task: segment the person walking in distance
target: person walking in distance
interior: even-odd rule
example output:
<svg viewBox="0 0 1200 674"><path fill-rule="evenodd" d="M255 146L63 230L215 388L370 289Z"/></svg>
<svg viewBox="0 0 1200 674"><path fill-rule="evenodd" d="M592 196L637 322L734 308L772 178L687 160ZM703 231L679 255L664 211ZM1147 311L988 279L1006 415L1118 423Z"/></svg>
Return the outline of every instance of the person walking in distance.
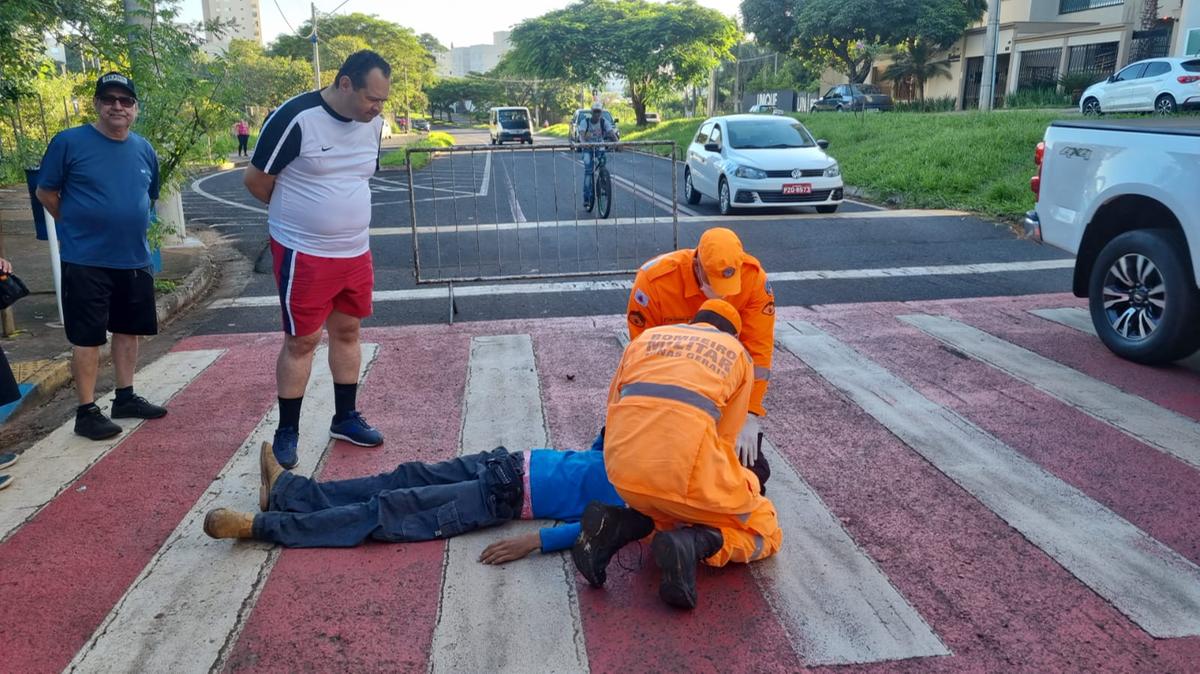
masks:
<svg viewBox="0 0 1200 674"><path fill-rule="evenodd" d="M334 383L335 412L330 429L331 436L362 446L378 446L384 441L381 433L367 423L355 407L361 356L359 335L361 320L372 312L373 268L368 232L372 208L369 180L378 169L382 106L389 96L391 67L378 53L364 49L348 56L329 87L294 97L275 110L265 124L243 180L251 195L268 205L270 243L281 305L284 339L275 369L281 418L272 443L276 460L289 470L296 465L300 411L315 352L325 327L329 337L328 359Z"/></svg>
<svg viewBox="0 0 1200 674"><path fill-rule="evenodd" d="M244 119L240 119L235 125L234 129L238 142L238 156L248 156L248 142L250 129L248 124Z"/></svg>
<svg viewBox="0 0 1200 674"><path fill-rule="evenodd" d="M73 346L72 369L79 404L74 429L77 434L97 441L120 434L122 428L105 416L94 400L99 364L99 347L107 342L106 332L113 333L112 358L117 382L112 417L152 419L164 416L168 411L135 394L132 386L138 350L138 336L157 334L157 312L150 253L147 237L153 201L159 197L159 167L156 153L148 141L130 129L139 115L135 84L119 72L103 74L96 83L93 100L97 121L62 131L52 139L43 158L37 184L36 196L54 218L61 251L62 304L66 336Z"/></svg>

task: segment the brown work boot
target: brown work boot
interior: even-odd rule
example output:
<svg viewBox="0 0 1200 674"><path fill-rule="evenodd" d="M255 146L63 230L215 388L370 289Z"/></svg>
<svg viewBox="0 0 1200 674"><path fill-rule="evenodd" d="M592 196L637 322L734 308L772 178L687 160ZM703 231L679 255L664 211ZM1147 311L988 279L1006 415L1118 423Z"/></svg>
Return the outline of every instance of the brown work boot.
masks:
<svg viewBox="0 0 1200 674"><path fill-rule="evenodd" d="M696 570L699 563L719 551L723 545L723 537L718 530L702 526L690 526L656 534L651 547L654 558L662 573L659 592L661 599L666 603L677 608L694 609L697 603Z"/></svg>
<svg viewBox="0 0 1200 674"><path fill-rule="evenodd" d="M270 495L276 481L285 470L281 464L275 458L271 442L263 441L260 451L260 498L259 503L261 511L266 512L270 509Z"/></svg>
<svg viewBox="0 0 1200 674"><path fill-rule="evenodd" d="M581 522L581 532L570 552L577 569L593 587L600 587L606 582L606 568L612 557L623 547L629 543L648 536L654 529L653 520L631 508L607 505L593 500L585 509Z"/></svg>
<svg viewBox="0 0 1200 674"><path fill-rule="evenodd" d="M233 538L238 539L253 539L252 531L254 519L254 514L237 512L226 508L219 508L211 511L206 515L203 526L204 532L212 538L217 539Z"/></svg>

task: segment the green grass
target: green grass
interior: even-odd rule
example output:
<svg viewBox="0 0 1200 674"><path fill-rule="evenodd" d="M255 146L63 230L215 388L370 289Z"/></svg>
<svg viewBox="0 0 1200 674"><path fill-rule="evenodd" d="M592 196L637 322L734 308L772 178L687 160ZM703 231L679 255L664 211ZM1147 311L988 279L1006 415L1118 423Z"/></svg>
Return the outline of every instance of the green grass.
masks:
<svg viewBox="0 0 1200 674"><path fill-rule="evenodd" d="M451 134L441 131L432 131L428 136L401 149L390 152L384 155L380 161L381 166L388 167L397 167L406 165L407 150L414 148L434 148L449 147L456 144L456 140ZM425 152L411 153L411 156L414 170L420 169L430 161L432 153Z"/></svg>
<svg viewBox="0 0 1200 674"><path fill-rule="evenodd" d="M990 113L950 113L940 114L890 113L861 116L829 113L797 115L816 137L831 141L830 154L840 162L846 184L863 189L870 199L904 207L960 209L1004 218L1015 218L1029 209L1034 201L1027 182L1034 173L1033 152L1050 122L1065 116L1062 112L1020 110ZM623 136L623 140L674 140L681 148L687 148L702 118L669 120L652 127Z"/></svg>

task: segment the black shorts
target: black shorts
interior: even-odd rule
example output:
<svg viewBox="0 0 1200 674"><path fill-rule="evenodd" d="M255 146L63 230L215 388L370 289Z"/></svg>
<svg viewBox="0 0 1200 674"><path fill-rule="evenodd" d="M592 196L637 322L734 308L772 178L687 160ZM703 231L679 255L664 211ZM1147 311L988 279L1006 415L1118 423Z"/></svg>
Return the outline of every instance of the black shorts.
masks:
<svg viewBox="0 0 1200 674"><path fill-rule="evenodd" d="M149 269L117 269L79 265L62 261L62 299L66 334L71 344L83 347L100 346L107 342L106 332L133 335L157 335L157 314L153 275Z"/></svg>

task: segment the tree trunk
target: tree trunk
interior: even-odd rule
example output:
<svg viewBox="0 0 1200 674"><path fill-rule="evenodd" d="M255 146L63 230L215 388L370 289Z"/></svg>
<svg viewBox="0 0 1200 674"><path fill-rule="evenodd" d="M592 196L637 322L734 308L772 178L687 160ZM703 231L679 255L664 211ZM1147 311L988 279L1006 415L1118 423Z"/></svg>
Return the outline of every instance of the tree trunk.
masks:
<svg viewBox="0 0 1200 674"><path fill-rule="evenodd" d="M925 100L925 86L926 82L925 78L919 77L918 76L917 81L919 99L923 107Z"/></svg>
<svg viewBox="0 0 1200 674"><path fill-rule="evenodd" d="M631 104L635 113L635 121L638 126L645 126L645 114L646 104L638 87L630 80L630 98Z"/></svg>

